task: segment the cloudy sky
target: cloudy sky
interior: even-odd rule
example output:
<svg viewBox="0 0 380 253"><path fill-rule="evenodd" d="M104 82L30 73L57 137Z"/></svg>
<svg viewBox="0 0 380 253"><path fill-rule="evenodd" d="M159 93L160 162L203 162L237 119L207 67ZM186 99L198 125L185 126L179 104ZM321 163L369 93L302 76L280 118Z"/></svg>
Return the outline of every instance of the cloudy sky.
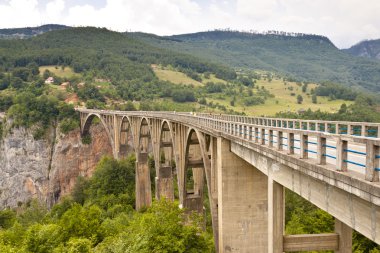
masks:
<svg viewBox="0 0 380 253"><path fill-rule="evenodd" d="M163 35L167 35L209 30L219 28L228 28L247 31L251 30L258 31L275 30L319 34L327 36L340 48L345 48L365 39L380 39L380 0L218 0L87 0L0 0L0 28L21 27L55 23L76 26L93 26L104 27L118 31L141 31Z"/></svg>

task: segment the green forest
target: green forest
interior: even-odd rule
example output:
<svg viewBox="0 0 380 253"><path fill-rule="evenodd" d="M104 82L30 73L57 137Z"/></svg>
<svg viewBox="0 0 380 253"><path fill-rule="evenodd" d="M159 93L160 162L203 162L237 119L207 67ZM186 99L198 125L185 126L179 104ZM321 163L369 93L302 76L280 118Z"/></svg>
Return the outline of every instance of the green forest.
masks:
<svg viewBox="0 0 380 253"><path fill-rule="evenodd" d="M89 179L79 177L73 192L50 210L43 205L34 200L28 203L23 204L15 210L7 209L0 211L0 252L5 253L77 253L102 252L106 253L165 252L213 252L213 244L212 233L202 230L203 218L193 213L189 218L183 209L179 209L178 202L170 202L166 200L156 201L151 207L138 212L134 210L135 172L135 158L132 156L127 159L118 161L105 157L99 163L93 176Z"/></svg>
<svg viewBox="0 0 380 253"><path fill-rule="evenodd" d="M150 44L164 48L169 48L178 52L185 52L206 59L225 64L238 69L258 69L275 72L301 81L318 82L330 81L343 84L350 87L355 86L374 91L379 91L380 74L380 61L353 56L345 51L339 50L328 38L318 35L296 34L288 34L275 31L267 34L241 32L230 30L215 30L204 32L163 37L139 33L130 34Z"/></svg>

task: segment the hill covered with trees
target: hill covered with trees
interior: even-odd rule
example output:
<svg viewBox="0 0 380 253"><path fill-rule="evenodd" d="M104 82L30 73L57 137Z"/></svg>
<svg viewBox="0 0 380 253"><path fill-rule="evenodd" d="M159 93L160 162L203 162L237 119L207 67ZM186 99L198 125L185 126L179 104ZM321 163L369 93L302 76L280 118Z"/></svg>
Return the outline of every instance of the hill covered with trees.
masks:
<svg viewBox="0 0 380 253"><path fill-rule="evenodd" d="M28 38L30 37L39 35L47 32L55 30L59 30L68 28L70 27L62 25L54 24L46 24L48 25L44 25L36 27L15 28L10 28L0 29L0 38L12 39L17 38Z"/></svg>
<svg viewBox="0 0 380 253"><path fill-rule="evenodd" d="M349 48L344 50L345 51L350 54L357 56L374 59L380 60L380 39L376 40L369 40L363 41Z"/></svg>
<svg viewBox="0 0 380 253"><path fill-rule="evenodd" d="M125 105L125 101L142 101L158 99L171 99L175 102L193 102L197 100L194 88L159 80L155 75L152 69L152 65L172 66L196 78L203 73L211 73L222 80L236 80L236 74L234 70L219 64L215 64L192 56L150 46L123 34L103 29L87 27L64 29L53 31L27 39L0 40L0 111L5 112L14 119L13 126L24 126L29 127L38 123L44 128L68 118L75 119L72 107L79 104L74 103L70 106L67 102L68 96L75 96L77 101L85 103L89 107L103 108L115 101L119 106L115 109L136 109L132 104ZM69 76L62 77L49 70L54 70L54 66L62 70L69 69L75 74ZM146 103L139 109L152 110L151 103ZM66 121L67 131L77 125ZM54 83L46 85L45 80L49 77L53 77ZM63 83L69 84L66 90L59 86ZM37 132L35 136L41 136L43 131ZM46 69L42 74L39 69Z"/></svg>
<svg viewBox="0 0 380 253"><path fill-rule="evenodd" d="M258 69L276 72L296 79L300 81L309 81L318 82L327 81L341 83L350 86L358 86L374 91L380 91L380 62L369 59L355 57L335 47L328 38L316 35L292 34L273 32L263 34L216 30L212 31L164 37L154 36L147 34L135 33L134 36L152 45L194 55L204 59L209 59L216 62L223 63L235 68L252 69Z"/></svg>

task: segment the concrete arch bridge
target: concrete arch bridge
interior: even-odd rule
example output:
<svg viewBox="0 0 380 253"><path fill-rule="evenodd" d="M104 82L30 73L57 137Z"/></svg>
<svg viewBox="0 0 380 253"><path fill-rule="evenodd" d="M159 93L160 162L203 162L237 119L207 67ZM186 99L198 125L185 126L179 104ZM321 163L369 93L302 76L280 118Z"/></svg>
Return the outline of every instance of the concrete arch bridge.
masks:
<svg viewBox="0 0 380 253"><path fill-rule="evenodd" d="M213 230L217 252L283 252L315 250L333 250L337 252L352 252L352 230L356 230L376 243L380 244L380 186L379 182L380 160L380 124L360 122L347 122L248 117L229 115L218 115L199 113L150 112L137 111L133 112L83 109L77 108L80 113L82 135L88 135L93 118L98 118L108 134L115 158L123 157L129 152L136 152L136 208L152 205L151 182L148 161L148 153L154 156L156 174L155 181L156 188L155 197L160 198L174 199L174 187L178 186L179 200L182 206L190 210L203 212L203 193L207 190L210 202ZM335 217L335 233L312 235L284 235L284 188L291 190Z"/></svg>

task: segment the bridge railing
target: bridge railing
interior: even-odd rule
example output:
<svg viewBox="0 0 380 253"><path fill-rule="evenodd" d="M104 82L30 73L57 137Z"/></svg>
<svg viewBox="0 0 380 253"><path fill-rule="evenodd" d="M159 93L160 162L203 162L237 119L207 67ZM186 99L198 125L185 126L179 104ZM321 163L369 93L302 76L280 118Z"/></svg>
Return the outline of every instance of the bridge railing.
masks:
<svg viewBox="0 0 380 253"><path fill-rule="evenodd" d="M314 124L335 124L335 126L347 125L351 127L359 124L356 122L350 122L310 121L282 119L269 119L258 124L243 121L247 121L246 117L240 118L230 118L228 115L227 120L214 119L213 115L199 115L201 119L199 123L236 137L273 148L279 151L284 151L290 155L298 155L300 159L315 159L316 164L332 167L336 170L344 172L349 170L364 175L365 179L369 181L378 181L380 168L380 138L369 136L359 136L352 134L338 132L324 131L318 131L309 125ZM361 126L367 129L374 126L378 127L379 124L365 123L360 122ZM280 121L284 124L272 124L276 121ZM238 121L230 121L235 119Z"/></svg>
<svg viewBox="0 0 380 253"><path fill-rule="evenodd" d="M246 123L264 126L281 127L305 130L339 134L343 134L355 136L371 137L376 138L380 138L380 124L378 123L359 122L339 121L308 120L297 119L277 118L251 117L246 116L230 115L221 114L219 115L215 114L199 113L198 116L208 118L218 119L226 121Z"/></svg>
<svg viewBox="0 0 380 253"><path fill-rule="evenodd" d="M198 113L152 112L131 112L115 111L83 110L88 113L99 112L106 114L155 117L185 123L214 132L219 132L227 136L232 136L250 142L268 147L280 152L284 153L304 159L311 163L319 164L338 171L345 172L349 171L360 177L362 176L368 181L379 181L380 161L380 139L378 136L380 124L360 122L316 121L309 120L266 118L257 118L232 115L222 115ZM356 130L359 126L360 130Z"/></svg>

